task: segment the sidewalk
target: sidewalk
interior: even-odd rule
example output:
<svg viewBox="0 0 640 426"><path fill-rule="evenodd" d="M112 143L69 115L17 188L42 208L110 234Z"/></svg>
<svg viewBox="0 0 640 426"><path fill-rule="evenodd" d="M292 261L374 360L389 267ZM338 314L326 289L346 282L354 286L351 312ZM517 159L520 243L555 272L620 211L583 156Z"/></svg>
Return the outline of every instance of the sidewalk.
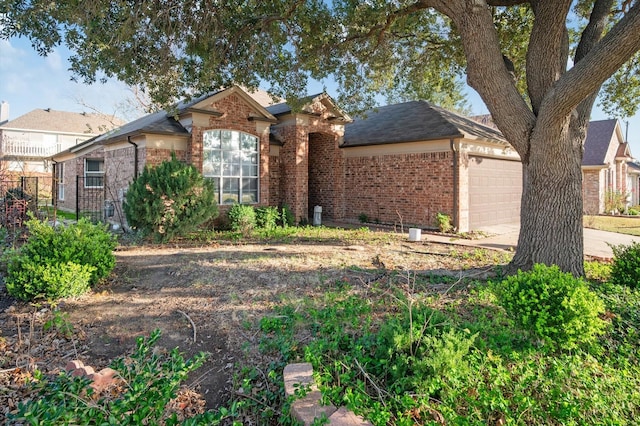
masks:
<svg viewBox="0 0 640 426"><path fill-rule="evenodd" d="M430 241L442 243L464 245L492 249L512 250L516 248L519 234L519 225L502 225L483 229L490 236L473 240L464 239L436 234L423 233L422 236L423 241ZM588 228L584 228L584 255L605 259L612 259L613 253L609 244L616 246L619 245L628 245L635 241L640 242L640 237L592 229Z"/></svg>

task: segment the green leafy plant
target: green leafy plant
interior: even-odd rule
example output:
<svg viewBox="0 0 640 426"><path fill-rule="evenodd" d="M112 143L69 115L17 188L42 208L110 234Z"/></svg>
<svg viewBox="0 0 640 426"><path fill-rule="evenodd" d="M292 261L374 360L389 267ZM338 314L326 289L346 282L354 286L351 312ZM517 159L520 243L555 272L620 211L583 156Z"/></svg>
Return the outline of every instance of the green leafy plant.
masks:
<svg viewBox="0 0 640 426"><path fill-rule="evenodd" d="M589 289L585 281L563 272L555 265L550 267L540 264L535 264L531 271L518 273L493 286L498 301L512 319L534 336L553 348L573 349L585 343L595 342L596 336L603 333L606 323L598 317L604 313L604 304L600 298Z"/></svg>
<svg viewBox="0 0 640 426"><path fill-rule="evenodd" d="M295 216L291 209L288 205L284 204L281 208L280 221L282 228L291 227L295 225Z"/></svg>
<svg viewBox="0 0 640 426"><path fill-rule="evenodd" d="M623 285L633 288L640 288L640 243L635 242L626 246L624 245L612 246L614 257L613 263L611 267L611 275L610 280L612 284Z"/></svg>
<svg viewBox="0 0 640 426"><path fill-rule="evenodd" d="M625 211L627 200L630 194L617 190L610 190L605 192L605 212L610 213L622 213Z"/></svg>
<svg viewBox="0 0 640 426"><path fill-rule="evenodd" d="M117 243L115 236L109 233L104 226L92 224L85 219L81 219L78 223L67 226L53 227L42 221L32 219L27 222L29 237L26 243L18 249L7 254L7 273L6 284L7 290L12 296L25 300L30 300L38 298L53 299L82 294L111 272L115 265L115 257L113 253Z"/></svg>
<svg viewBox="0 0 640 426"><path fill-rule="evenodd" d="M138 337L135 351L130 357L117 359L111 363L111 367L118 372L117 379L125 383L121 393L107 398L94 398L95 390L89 386L90 380L85 377L72 377L65 371L52 378L48 378L37 372L34 386L39 392L39 397L19 403L17 413L9 415L11 420L37 425L42 424L84 424L99 425L106 424L131 425L154 424L177 425L178 421L176 414L167 412L166 408L172 398L176 397L180 385L187 377L188 373L200 367L207 356L203 352L190 359L185 360L177 348L165 354L152 350L160 336L160 331L156 330L147 338ZM218 424L229 412L225 409L217 412L208 412L187 420L183 424Z"/></svg>
<svg viewBox="0 0 640 426"><path fill-rule="evenodd" d="M228 215L231 228L234 232L239 232L244 235L248 235L256 228L256 212L252 206L239 204L235 204L229 209Z"/></svg>
<svg viewBox="0 0 640 426"><path fill-rule="evenodd" d="M358 217L360 223L369 223L370 221L370 220L369 216L365 213L360 213Z"/></svg>
<svg viewBox="0 0 640 426"><path fill-rule="evenodd" d="M278 225L278 221L280 220L280 213L277 207L265 206L267 207L259 207L255 209L255 218L257 227L264 229L268 231L275 229Z"/></svg>
<svg viewBox="0 0 640 426"><path fill-rule="evenodd" d="M436 214L436 221L440 232L447 233L451 232L453 229L453 227L451 223L451 217L448 215L440 212Z"/></svg>
<svg viewBox="0 0 640 426"><path fill-rule="evenodd" d="M213 182L203 177L194 166L183 163L172 152L172 158L155 167L146 167L141 175L133 181L127 192L125 201L123 206L127 221L130 226L141 231L146 235L150 235L157 241L167 241L195 230L203 223L218 215L218 207L215 200L215 191Z"/></svg>

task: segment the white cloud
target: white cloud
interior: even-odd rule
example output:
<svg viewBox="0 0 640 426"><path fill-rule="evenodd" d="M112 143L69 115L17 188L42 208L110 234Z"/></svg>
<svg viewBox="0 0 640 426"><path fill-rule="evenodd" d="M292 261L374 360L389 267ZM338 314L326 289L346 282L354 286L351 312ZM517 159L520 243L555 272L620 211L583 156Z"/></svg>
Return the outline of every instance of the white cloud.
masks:
<svg viewBox="0 0 640 426"><path fill-rule="evenodd" d="M63 59L57 49L52 52L45 59L45 61L48 67L53 71L61 71L63 68Z"/></svg>

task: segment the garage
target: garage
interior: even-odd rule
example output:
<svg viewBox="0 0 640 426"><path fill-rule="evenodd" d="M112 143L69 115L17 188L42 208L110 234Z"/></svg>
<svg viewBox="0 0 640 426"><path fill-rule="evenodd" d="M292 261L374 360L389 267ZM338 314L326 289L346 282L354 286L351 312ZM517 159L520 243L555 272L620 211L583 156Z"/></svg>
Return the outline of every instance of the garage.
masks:
<svg viewBox="0 0 640 426"><path fill-rule="evenodd" d="M474 156L470 156L468 169L469 177L469 225L472 230L494 225L518 223L520 219L520 207L522 188L522 167L520 162Z"/></svg>

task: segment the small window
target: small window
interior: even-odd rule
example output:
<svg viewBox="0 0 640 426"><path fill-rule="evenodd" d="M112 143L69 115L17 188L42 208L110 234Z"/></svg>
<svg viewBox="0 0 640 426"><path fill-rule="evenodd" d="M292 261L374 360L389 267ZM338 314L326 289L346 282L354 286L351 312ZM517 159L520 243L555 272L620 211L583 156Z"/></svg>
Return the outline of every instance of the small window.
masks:
<svg viewBox="0 0 640 426"><path fill-rule="evenodd" d="M86 159L85 162L85 188L102 188L104 183L104 160L94 160Z"/></svg>

